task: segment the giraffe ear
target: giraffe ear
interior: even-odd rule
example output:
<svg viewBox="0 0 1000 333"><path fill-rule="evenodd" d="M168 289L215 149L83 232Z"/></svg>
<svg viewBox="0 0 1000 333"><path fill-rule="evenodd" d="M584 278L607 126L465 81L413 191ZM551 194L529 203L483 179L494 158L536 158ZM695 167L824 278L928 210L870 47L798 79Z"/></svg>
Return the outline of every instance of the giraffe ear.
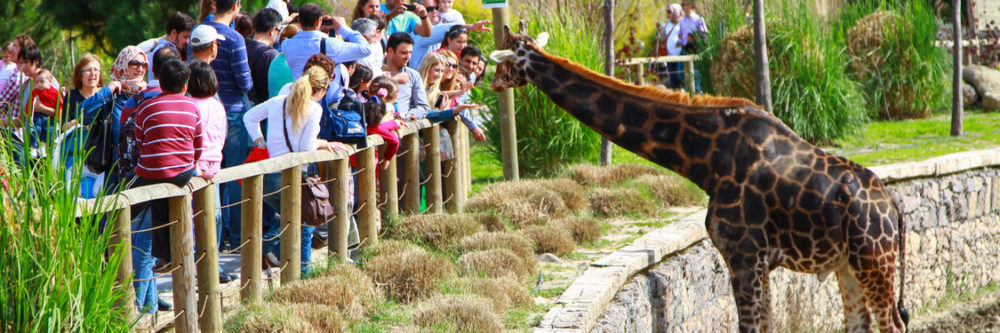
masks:
<svg viewBox="0 0 1000 333"><path fill-rule="evenodd" d="M515 52L510 50L498 50L494 51L490 54L490 58L494 61L498 63L502 63L506 61L513 61L515 58Z"/></svg>
<svg viewBox="0 0 1000 333"><path fill-rule="evenodd" d="M541 32L535 39L535 44L540 48L544 48L544 47L547 43L549 38L549 34L546 32Z"/></svg>

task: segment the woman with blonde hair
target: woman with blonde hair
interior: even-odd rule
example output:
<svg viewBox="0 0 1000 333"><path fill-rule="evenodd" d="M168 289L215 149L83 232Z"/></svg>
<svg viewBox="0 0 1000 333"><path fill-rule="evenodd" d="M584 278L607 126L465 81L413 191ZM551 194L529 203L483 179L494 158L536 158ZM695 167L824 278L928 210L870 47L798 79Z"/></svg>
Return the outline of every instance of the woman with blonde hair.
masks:
<svg viewBox="0 0 1000 333"><path fill-rule="evenodd" d="M445 55L439 54L431 54L422 61L419 72L423 79L428 102L431 103L432 111L427 113L427 118L433 122L447 121L454 119L455 114L459 116L465 126L471 130L477 139L481 136L482 132L474 122L467 109L473 108L479 106L474 104L463 104L451 103L454 99L441 92L441 83L449 67L449 61Z"/></svg>
<svg viewBox="0 0 1000 333"><path fill-rule="evenodd" d="M271 158L277 157L293 152L304 152L318 150L328 150L347 149L342 143L325 141L317 138L320 130L320 120L322 113L322 108L318 102L324 97L332 77L321 67L314 66L308 68L300 78L293 82L289 96L279 95L255 106L246 112L243 118L248 134L258 147L266 148ZM311 255L312 233L316 227L302 226L302 270L307 273ZM264 175L264 192L276 192L281 186L281 172ZM263 198L277 212L281 211L280 196L274 195ZM266 118L268 127L266 140L261 131L260 124ZM309 172L304 167L303 172Z"/></svg>

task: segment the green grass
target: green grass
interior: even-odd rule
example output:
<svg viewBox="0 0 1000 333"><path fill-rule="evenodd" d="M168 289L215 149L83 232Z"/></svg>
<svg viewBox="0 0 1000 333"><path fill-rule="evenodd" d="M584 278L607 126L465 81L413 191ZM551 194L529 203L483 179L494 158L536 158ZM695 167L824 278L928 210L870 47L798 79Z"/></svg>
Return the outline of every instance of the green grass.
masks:
<svg viewBox="0 0 1000 333"><path fill-rule="evenodd" d="M560 287L556 287L552 288L540 289L536 296L546 298L553 298L562 294L567 288L567 286Z"/></svg>
<svg viewBox="0 0 1000 333"><path fill-rule="evenodd" d="M942 155L965 151L984 149L1000 146L1000 117L995 113L987 113L977 110L971 110L964 113L964 136L952 137L950 133L950 112L937 112L930 117L925 119L898 121L874 121L869 124L864 134L859 136L844 138L836 141L838 147L829 151L846 157L863 165L871 166L910 161L918 161Z"/></svg>

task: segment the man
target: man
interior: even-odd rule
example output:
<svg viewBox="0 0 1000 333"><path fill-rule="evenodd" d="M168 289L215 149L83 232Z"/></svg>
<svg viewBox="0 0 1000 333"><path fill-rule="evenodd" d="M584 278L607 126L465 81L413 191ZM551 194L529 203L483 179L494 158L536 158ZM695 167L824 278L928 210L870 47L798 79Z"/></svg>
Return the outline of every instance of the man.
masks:
<svg viewBox="0 0 1000 333"><path fill-rule="evenodd" d="M327 56L337 64L358 60L366 57L371 54L368 42L361 34L353 30L347 25L343 17L332 18L326 14L324 10L314 3L307 3L299 9L299 21L302 26L302 30L292 37L282 42L281 47L295 80L301 76L308 58L324 49ZM343 87L341 83L340 71L336 71L337 76L328 88L324 108L329 104L338 102L343 95ZM329 30L335 30L345 39L330 38L328 34ZM329 20L332 25L322 25L323 20ZM325 47L320 45L325 42Z"/></svg>
<svg viewBox="0 0 1000 333"><path fill-rule="evenodd" d="M397 110L405 120L425 118L429 110L426 93L421 76L417 71L407 66L412 54L413 46L413 39L408 33L398 32L389 37L387 44L386 63L382 70L395 79L399 87L399 92L396 102Z"/></svg>
<svg viewBox="0 0 1000 333"><path fill-rule="evenodd" d="M699 45L708 33L704 19L694 12L694 1L682 1L682 10L684 14L679 23L680 29L677 45L682 47L682 54L695 54L701 51L703 45ZM700 75L696 68L694 72L695 88L695 93L701 93L700 80Z"/></svg>
<svg viewBox="0 0 1000 333"><path fill-rule="evenodd" d="M47 123L48 116L40 113L32 115L32 119L23 119L24 114L31 114L31 101L33 81L41 70L41 53L37 45L31 44L20 49L18 56L19 72L13 75L9 84L3 92L0 92L0 110L10 112L0 119L0 126L11 129L26 128L29 132L24 134L28 136L35 123L43 120ZM58 82L52 84L58 89Z"/></svg>
<svg viewBox="0 0 1000 333"><path fill-rule="evenodd" d="M193 31L191 36L190 47L191 56L188 60L198 59L210 64L217 58L220 41L224 41L226 38L218 33L211 25L198 25Z"/></svg>
<svg viewBox="0 0 1000 333"><path fill-rule="evenodd" d="M433 26L431 35L426 37L415 34L410 34L414 41L413 53L408 64L411 68L418 69L423 59L429 51L437 48L444 39L445 35L456 26L462 27L469 31L491 31L485 26L491 23L487 20L479 21L472 25L460 24L438 24L440 19L440 11L438 8L436 0L424 0L427 6L428 16Z"/></svg>
<svg viewBox="0 0 1000 333"><path fill-rule="evenodd" d="M264 8L257 13L253 19L253 24L255 32L252 39L247 41L247 55L253 81L253 87L248 94L249 100L255 104L260 104L268 99L268 74L271 63L280 53L272 47L280 33L279 26L281 23L281 16L278 11L270 8Z"/></svg>
<svg viewBox="0 0 1000 333"><path fill-rule="evenodd" d="M243 164L246 159L251 143L242 121L243 115L249 105L245 95L252 89L253 84L247 59L245 38L229 26L240 11L242 3L238 0L215 0L215 16L209 21L202 24L213 27L223 38L218 38L217 57L210 63L215 73L218 84L218 95L227 113L228 130L223 150L222 168L226 168ZM240 236L241 209L237 206L223 209L222 215L225 237L233 248L241 243ZM221 205L228 205L241 201L241 186L235 182L228 182L220 186Z"/></svg>
<svg viewBox="0 0 1000 333"><path fill-rule="evenodd" d="M422 36L427 37L431 36L432 24L429 19L426 7L419 4L412 5L416 8L412 11L408 11L404 0L387 0L385 4L381 5L381 9L386 18L387 24L387 34L391 35L397 32L415 33Z"/></svg>
<svg viewBox="0 0 1000 333"><path fill-rule="evenodd" d="M166 26L166 30L167 34L162 38L158 39L155 45L148 54L153 54L158 50L164 47L171 46L187 55L187 49L192 30L195 25L195 20L188 15L178 11L173 14L168 20ZM154 79L152 71L149 71L148 81ZM150 62L150 68L156 65L152 62Z"/></svg>

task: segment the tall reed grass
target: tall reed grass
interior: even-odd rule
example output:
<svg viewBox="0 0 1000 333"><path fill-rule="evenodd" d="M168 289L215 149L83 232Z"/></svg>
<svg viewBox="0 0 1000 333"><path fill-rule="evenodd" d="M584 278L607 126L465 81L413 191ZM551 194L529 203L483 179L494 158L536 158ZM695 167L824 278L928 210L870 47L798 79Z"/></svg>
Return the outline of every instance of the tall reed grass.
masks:
<svg viewBox="0 0 1000 333"><path fill-rule="evenodd" d="M118 305L124 300L124 293L116 285L115 277L124 248L116 247L109 248L110 232L102 232L100 224L103 214L87 214L79 220L75 217L77 210L87 210L80 205L77 198L80 191L79 182L67 182L65 167L54 165L52 159L59 153L50 146L45 150L47 156L28 162L14 162L15 151L27 150L27 145L13 144L10 134L0 136L0 169L7 184L3 187L0 205L0 242L4 247L0 257L0 331L11 332L128 332L134 323L128 316L128 304ZM78 165L71 169L71 179L79 180L82 168Z"/></svg>

